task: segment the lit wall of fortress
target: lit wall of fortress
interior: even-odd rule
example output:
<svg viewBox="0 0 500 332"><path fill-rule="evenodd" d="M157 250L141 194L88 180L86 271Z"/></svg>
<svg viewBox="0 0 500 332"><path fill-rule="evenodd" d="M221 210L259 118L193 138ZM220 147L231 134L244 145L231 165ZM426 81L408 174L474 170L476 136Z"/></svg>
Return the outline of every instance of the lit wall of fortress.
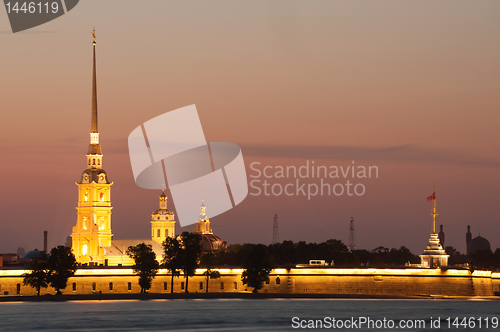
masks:
<svg viewBox="0 0 500 332"><path fill-rule="evenodd" d="M395 296L492 296L500 293L500 273L493 273L489 271L476 271L471 274L468 270L400 269L382 269L324 268L294 268L290 270L277 268L271 272L269 283L264 285L260 293L317 294ZM81 294L140 293L138 278L129 267L87 267L78 269L74 277L70 278L63 294ZM36 295L36 290L28 286L24 286L22 275L26 270L0 268L0 296L17 295ZM251 292L252 288L243 285L241 278L242 269L218 268L221 278L209 280L209 292ZM162 269L155 278L149 293L170 293L171 275ZM206 292L204 269L198 269L194 277L189 278L189 293ZM184 292L185 280L182 275L178 278L174 278L174 293ZM40 294L56 294L51 287L42 290Z"/></svg>

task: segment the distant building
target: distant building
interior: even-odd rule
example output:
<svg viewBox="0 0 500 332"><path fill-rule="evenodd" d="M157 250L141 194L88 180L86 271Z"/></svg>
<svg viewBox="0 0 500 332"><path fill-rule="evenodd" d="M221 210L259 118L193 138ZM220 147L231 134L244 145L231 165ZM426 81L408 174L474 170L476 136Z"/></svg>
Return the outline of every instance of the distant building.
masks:
<svg viewBox="0 0 500 332"><path fill-rule="evenodd" d="M472 235L470 231L470 225L467 226L466 241L466 253L470 252L469 251L469 244L472 239Z"/></svg>
<svg viewBox="0 0 500 332"><path fill-rule="evenodd" d="M492 252L490 242L485 238L481 236L478 236L470 240L468 236L465 238L469 239L467 242L467 254L469 255L478 252L487 252L491 253ZM468 231L467 235L470 235L470 226L468 226Z"/></svg>
<svg viewBox="0 0 500 332"><path fill-rule="evenodd" d="M201 212L197 220L196 227L194 232L200 234L202 238L202 252L209 252L218 250L220 248L224 248L225 244L223 240L217 236L213 234L213 232L210 226L210 222L208 217L206 214L206 207L203 200L200 208Z"/></svg>
<svg viewBox="0 0 500 332"><path fill-rule="evenodd" d="M443 230L443 225L440 225L440 231L438 235L439 240L442 247L445 248L445 234Z"/></svg>
<svg viewBox="0 0 500 332"><path fill-rule="evenodd" d="M67 236L65 243L65 244L66 247L70 247L71 249L72 245L72 240L71 236Z"/></svg>
<svg viewBox="0 0 500 332"><path fill-rule="evenodd" d="M18 247L17 252L17 256L20 257L24 255L25 253L25 248L23 247Z"/></svg>

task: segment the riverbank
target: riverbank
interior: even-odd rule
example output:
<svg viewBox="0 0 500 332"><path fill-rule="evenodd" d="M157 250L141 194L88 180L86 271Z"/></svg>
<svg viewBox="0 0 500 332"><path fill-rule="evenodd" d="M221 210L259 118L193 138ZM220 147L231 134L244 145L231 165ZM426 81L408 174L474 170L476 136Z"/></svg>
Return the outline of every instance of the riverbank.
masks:
<svg viewBox="0 0 500 332"><path fill-rule="evenodd" d="M500 296L476 296L472 297L464 296L440 296L430 295L408 296L371 295L337 294L297 294L275 293L178 293L149 293L143 294L131 293L129 294L110 294L58 295L25 296L13 295L0 297L0 302L22 302L26 301L35 302L66 301L103 301L126 300L192 300L215 299L318 299L366 299L385 300L389 299L396 300L408 299L415 300L421 299L424 300L435 299L458 300L500 300Z"/></svg>

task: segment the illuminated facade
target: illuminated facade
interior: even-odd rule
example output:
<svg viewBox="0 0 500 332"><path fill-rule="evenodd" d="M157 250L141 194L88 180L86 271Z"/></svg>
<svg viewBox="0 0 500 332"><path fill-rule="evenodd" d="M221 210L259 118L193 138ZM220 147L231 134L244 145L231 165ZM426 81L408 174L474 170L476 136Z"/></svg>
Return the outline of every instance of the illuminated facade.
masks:
<svg viewBox="0 0 500 332"><path fill-rule="evenodd" d="M77 221L72 230L72 246L73 252L78 261L82 263L89 263L93 261L103 261L98 258L105 254L105 247L111 246L112 237L111 226L111 183L108 178L107 174L103 168L103 156L99 140L97 102L96 61L96 43L94 35L93 48L93 76L92 99L92 108L90 142L87 153L86 159L87 167L82 174L80 180L76 183L78 187L78 192Z"/></svg>
<svg viewBox="0 0 500 332"><path fill-rule="evenodd" d="M415 298L454 297L460 298L485 297L492 299L495 294L500 292L500 274L489 271L476 271L472 273L467 270L404 269L346 268L293 268L289 270L284 268L278 268L271 271L268 282L264 283L260 293L273 293L311 295L331 294L336 297L355 296ZM61 292L66 295L81 294L115 294L140 293L138 278L130 267L83 268L78 269L74 277L69 278L67 287ZM209 280L209 291L220 293L250 293L254 290L241 282L242 268L219 268L220 278ZM0 269L0 295L36 295L36 289L23 284L23 274L26 270ZM160 294L170 292L171 276L167 270L160 269L149 292ZM189 279L189 292L205 292L206 285L205 269L197 269L195 275ZM174 279L174 293L184 293L184 281L182 276ZM42 294L55 294L54 288L42 289Z"/></svg>
<svg viewBox="0 0 500 332"><path fill-rule="evenodd" d="M163 191L161 196L159 198L159 209L152 213L151 228L151 239L156 242L160 244L168 237L175 237L175 214L167 209L167 197Z"/></svg>

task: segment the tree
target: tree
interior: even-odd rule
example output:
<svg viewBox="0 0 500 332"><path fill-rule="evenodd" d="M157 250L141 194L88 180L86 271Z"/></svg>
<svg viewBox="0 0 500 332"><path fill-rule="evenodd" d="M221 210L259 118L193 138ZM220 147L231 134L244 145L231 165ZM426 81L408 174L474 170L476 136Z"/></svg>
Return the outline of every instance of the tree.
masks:
<svg viewBox="0 0 500 332"><path fill-rule="evenodd" d="M269 280L269 275L274 266L272 258L267 249L267 247L261 244L259 244L254 246L246 257L243 261L242 267L244 270L242 274L242 278L243 284L246 284L250 287L254 287L253 292L256 293L262 288L264 282Z"/></svg>
<svg viewBox="0 0 500 332"><path fill-rule="evenodd" d="M176 238L171 237L167 237L162 244L164 252L163 257L163 266L167 269L172 273L171 284L171 293L173 293L174 276L179 277L180 273L180 269L182 268L181 253L181 246L179 242Z"/></svg>
<svg viewBox="0 0 500 332"><path fill-rule="evenodd" d="M209 279L216 279L220 278L220 272L212 269L216 264L217 263L217 259L216 254L212 252L208 252L201 257L201 265L206 268L206 271L202 274L206 276L206 291L208 294L208 289Z"/></svg>
<svg viewBox="0 0 500 332"><path fill-rule="evenodd" d="M155 277L158 272L159 267L159 263L156 259L156 255L153 250L151 245L148 245L143 242L135 246L129 246L127 250L127 254L133 259L135 263L133 267L133 272L139 276L139 284L141 288L141 293L146 293L151 287L152 281Z"/></svg>
<svg viewBox="0 0 500 332"><path fill-rule="evenodd" d="M29 265L29 269L31 272L23 274L23 284L28 285L37 290L37 294L39 297L41 288L48 288L49 278L48 259L47 254L44 250L40 252L40 257L32 259Z"/></svg>
<svg viewBox="0 0 500 332"><path fill-rule="evenodd" d="M50 255L47 261L47 265L49 270L49 275L48 280L51 287L55 288L56 292L56 295L61 295L61 290L66 288L68 279L74 275L76 271L77 266L75 257L70 248L65 246L59 246L51 249Z"/></svg>
<svg viewBox="0 0 500 332"><path fill-rule="evenodd" d="M182 247L180 256L182 261L182 269L184 273L186 279L186 283L185 292L188 293L188 278L195 275L196 268L198 267L198 262L200 258L202 250L201 243L201 238L200 234L196 233L182 232L181 237Z"/></svg>

